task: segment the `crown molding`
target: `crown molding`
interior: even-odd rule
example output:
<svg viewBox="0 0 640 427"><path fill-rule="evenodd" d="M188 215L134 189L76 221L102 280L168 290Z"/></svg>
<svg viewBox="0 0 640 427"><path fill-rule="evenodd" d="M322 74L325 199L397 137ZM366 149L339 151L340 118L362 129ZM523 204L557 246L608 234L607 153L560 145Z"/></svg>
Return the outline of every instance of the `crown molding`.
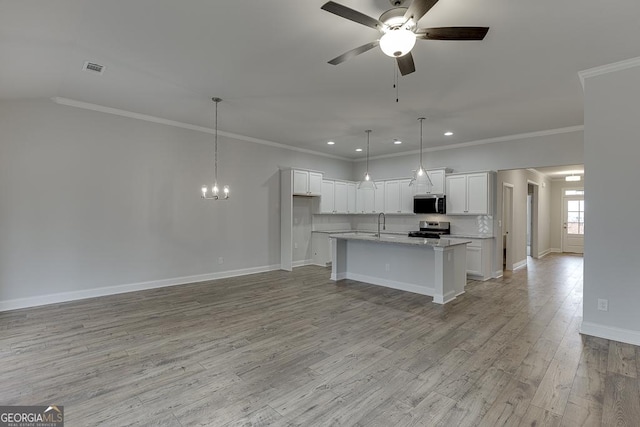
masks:
<svg viewBox="0 0 640 427"><path fill-rule="evenodd" d="M424 149L423 152L433 152L475 146L497 143L513 141L530 138L547 136L568 133L583 131L585 127L582 125L533 132L485 139L442 146L433 147ZM399 153L370 157L370 160L374 160L399 157L410 155L420 154L420 150L412 150ZM362 158L353 161L360 162L366 160Z"/></svg>
<svg viewBox="0 0 640 427"><path fill-rule="evenodd" d="M158 117L105 106L75 100L61 97L52 97L52 101L58 104L78 108L100 112L164 125L186 129L209 134L215 134L215 129L205 127ZM339 160L352 162L352 159L288 145L267 140L260 139L218 130L218 135L234 139L288 150L330 158Z"/></svg>
<svg viewBox="0 0 640 427"><path fill-rule="evenodd" d="M629 59L605 65L596 67L589 69L581 71L578 73L584 92L585 79L592 77L606 74L640 66L640 57L638 57Z"/></svg>

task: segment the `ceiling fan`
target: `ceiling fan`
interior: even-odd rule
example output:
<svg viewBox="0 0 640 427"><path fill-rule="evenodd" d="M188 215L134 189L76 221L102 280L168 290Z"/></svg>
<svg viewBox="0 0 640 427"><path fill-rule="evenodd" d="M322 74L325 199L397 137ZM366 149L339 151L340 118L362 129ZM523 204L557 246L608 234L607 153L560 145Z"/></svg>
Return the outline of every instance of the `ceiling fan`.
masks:
<svg viewBox="0 0 640 427"><path fill-rule="evenodd" d="M454 27L418 28L417 23L439 0L413 0L408 8L401 6L405 0L391 0L393 8L384 12L378 20L355 10L332 1L325 3L321 9L355 22L380 31L381 35L379 39L351 50L329 61L330 64L337 65L353 57L379 46L386 55L396 58L397 64L400 72L403 76L415 72L415 66L411 51L417 39L436 40L483 40L488 31L489 27Z"/></svg>

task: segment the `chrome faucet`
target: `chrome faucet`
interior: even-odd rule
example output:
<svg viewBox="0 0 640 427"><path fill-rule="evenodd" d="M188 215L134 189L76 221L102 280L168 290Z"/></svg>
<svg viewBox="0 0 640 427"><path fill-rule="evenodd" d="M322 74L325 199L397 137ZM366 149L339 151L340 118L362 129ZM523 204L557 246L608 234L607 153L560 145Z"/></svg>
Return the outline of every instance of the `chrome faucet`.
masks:
<svg viewBox="0 0 640 427"><path fill-rule="evenodd" d="M380 238L381 235L380 230L381 221L380 219L382 216L382 229L385 230L386 230L386 218L384 213L382 211L378 216L378 222L377 233L376 237Z"/></svg>

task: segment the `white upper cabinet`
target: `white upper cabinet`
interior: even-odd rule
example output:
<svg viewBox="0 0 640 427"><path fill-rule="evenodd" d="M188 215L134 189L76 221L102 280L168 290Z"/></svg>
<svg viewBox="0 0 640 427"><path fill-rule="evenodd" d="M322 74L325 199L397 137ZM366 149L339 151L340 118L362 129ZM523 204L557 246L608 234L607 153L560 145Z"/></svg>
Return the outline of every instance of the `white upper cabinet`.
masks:
<svg viewBox="0 0 640 427"><path fill-rule="evenodd" d="M320 213L334 213L334 181L330 180L323 180L321 184Z"/></svg>
<svg viewBox="0 0 640 427"><path fill-rule="evenodd" d="M413 213L414 187L410 186L410 179L409 179L399 181L400 191L400 213Z"/></svg>
<svg viewBox="0 0 640 427"><path fill-rule="evenodd" d="M413 201L414 191L413 187L409 185L411 179L405 179L401 180L397 180L385 181L384 192L384 213L413 213Z"/></svg>
<svg viewBox="0 0 640 427"><path fill-rule="evenodd" d="M347 183L345 182L336 181L334 184L334 213L347 213L348 209L348 196Z"/></svg>
<svg viewBox="0 0 640 427"><path fill-rule="evenodd" d="M489 199L490 192L489 189L489 176L485 173L479 173L475 174L471 174L467 175L467 212L470 214L491 214Z"/></svg>
<svg viewBox="0 0 640 427"><path fill-rule="evenodd" d="M322 173L299 170L293 170L293 195L316 196L320 196L322 191Z"/></svg>
<svg viewBox="0 0 640 427"><path fill-rule="evenodd" d="M437 170L432 170L426 171L428 177L431 183L427 182L417 183L414 184L415 194L444 194L445 192L444 184L445 176L445 169L441 169Z"/></svg>
<svg viewBox="0 0 640 427"><path fill-rule="evenodd" d="M322 191L322 186L323 174L316 172L309 172L309 191L311 195L321 195Z"/></svg>
<svg viewBox="0 0 640 427"><path fill-rule="evenodd" d="M385 183L382 181L378 181L374 183L376 184L376 188L374 191L374 205L373 212L376 213L385 212Z"/></svg>
<svg viewBox="0 0 640 427"><path fill-rule="evenodd" d="M446 177L446 194L447 214L454 215L490 215L492 203L492 173L488 172L482 172L478 173L450 175Z"/></svg>
<svg viewBox="0 0 640 427"><path fill-rule="evenodd" d="M356 207L357 193L356 184L354 183L347 183L347 212L350 213L356 213L357 211Z"/></svg>
<svg viewBox="0 0 640 427"><path fill-rule="evenodd" d="M375 190L371 188L358 188L356 192L356 211L359 213L375 213Z"/></svg>
<svg viewBox="0 0 640 427"><path fill-rule="evenodd" d="M396 180L392 181L385 181L384 208L384 213L396 213L400 212L400 188L399 181Z"/></svg>

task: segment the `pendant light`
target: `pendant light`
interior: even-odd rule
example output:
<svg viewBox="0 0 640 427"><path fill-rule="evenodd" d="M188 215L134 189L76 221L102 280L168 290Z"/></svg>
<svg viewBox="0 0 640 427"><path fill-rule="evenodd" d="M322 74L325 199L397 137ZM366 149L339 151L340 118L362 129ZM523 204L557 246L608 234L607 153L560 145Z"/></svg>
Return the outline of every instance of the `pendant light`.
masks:
<svg viewBox="0 0 640 427"><path fill-rule="evenodd" d="M376 189L377 187L373 180L371 178L368 171L369 165L369 154L370 136L371 130L366 130L367 136L367 142L366 165L366 171L362 181L358 185L358 189Z"/></svg>
<svg viewBox="0 0 640 427"><path fill-rule="evenodd" d="M414 173L413 177L409 184L411 186L415 184L419 186L429 186L424 188L425 190L433 185L426 171L423 166L423 160L422 162L423 152L423 121L425 120L425 116L418 119L420 122L420 151L419 156L420 160L419 167Z"/></svg>
<svg viewBox="0 0 640 427"><path fill-rule="evenodd" d="M225 200L229 198L230 190L228 185L223 186L222 195L219 194L220 192L217 179L218 165L218 105L223 99L215 97L211 99L215 104L215 126L214 149L214 183L210 190L207 185L203 185L201 189L202 193L202 198L209 200Z"/></svg>

